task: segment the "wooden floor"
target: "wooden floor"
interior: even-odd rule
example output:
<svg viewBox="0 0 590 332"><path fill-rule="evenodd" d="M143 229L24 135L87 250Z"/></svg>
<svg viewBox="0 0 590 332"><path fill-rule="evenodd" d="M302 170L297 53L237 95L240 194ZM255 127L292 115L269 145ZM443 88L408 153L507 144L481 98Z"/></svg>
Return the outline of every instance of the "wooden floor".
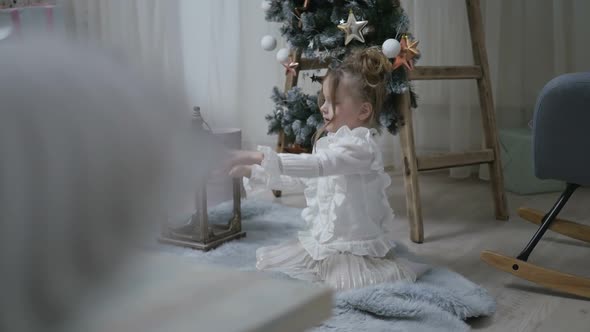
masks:
<svg viewBox="0 0 590 332"><path fill-rule="evenodd" d="M508 274L494 270L480 260L479 255L482 250L489 249L516 256L536 231L536 226L520 219L515 212L518 207L527 206L547 211L558 197L559 193L525 196L507 193L511 218L507 222L494 220L491 190L487 182L476 179L453 179L440 172L420 174L420 182L425 232L425 243L416 245L409 240L409 228L406 216L403 180L400 176L392 175L393 184L390 188L390 202L397 216L397 229L399 233L399 240L408 246L410 250L433 263L451 268L474 282L483 285L497 300L497 313L491 318L473 319L468 322L475 331L590 331L590 301L548 291ZM590 245L548 231L530 257L529 262L583 276L590 276ZM590 190L582 189L575 193L559 216L590 225ZM303 207L305 203L302 195L286 195L275 201L292 206Z"/></svg>

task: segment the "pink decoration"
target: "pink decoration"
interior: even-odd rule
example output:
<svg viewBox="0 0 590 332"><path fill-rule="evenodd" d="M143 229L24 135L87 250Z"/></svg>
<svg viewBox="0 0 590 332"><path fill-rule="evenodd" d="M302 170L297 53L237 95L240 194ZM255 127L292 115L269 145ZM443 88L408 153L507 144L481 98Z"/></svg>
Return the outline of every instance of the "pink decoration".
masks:
<svg viewBox="0 0 590 332"><path fill-rule="evenodd" d="M296 75L296 69L299 65L299 63L295 62L293 62L291 58L290 58L289 62L281 64L285 67L285 75L287 75L290 73L294 75Z"/></svg>
<svg viewBox="0 0 590 332"><path fill-rule="evenodd" d="M47 21L47 25L48 31L53 31L53 25L54 27L53 21L54 23L53 10L53 6L48 6L46 7L45 8L45 13Z"/></svg>
<svg viewBox="0 0 590 332"><path fill-rule="evenodd" d="M20 11L18 10L13 10L10 12L12 25L13 26L14 32L17 36L20 36L21 32L21 26L20 15Z"/></svg>

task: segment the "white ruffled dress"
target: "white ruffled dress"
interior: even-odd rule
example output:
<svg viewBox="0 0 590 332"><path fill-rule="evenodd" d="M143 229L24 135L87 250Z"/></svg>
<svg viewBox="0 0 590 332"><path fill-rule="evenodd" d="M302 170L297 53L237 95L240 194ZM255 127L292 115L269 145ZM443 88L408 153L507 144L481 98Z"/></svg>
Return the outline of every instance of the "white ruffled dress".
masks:
<svg viewBox="0 0 590 332"><path fill-rule="evenodd" d="M391 183L390 177L385 173L380 151L373 138L376 131L362 127L352 129L343 126L335 133L331 133L317 141L313 154L278 154L268 147L257 148L265 155L262 164L254 166L250 179L244 179L248 192L262 189L291 190L303 189L308 206L301 212L308 230L300 231L295 239L280 245L258 248L257 253L257 268L263 270L280 271L294 278L312 281L322 281L337 289L357 288L379 283L400 280L414 281L423 268L405 260L395 258L392 251L394 247L393 230L394 214L388 202L385 190Z"/></svg>

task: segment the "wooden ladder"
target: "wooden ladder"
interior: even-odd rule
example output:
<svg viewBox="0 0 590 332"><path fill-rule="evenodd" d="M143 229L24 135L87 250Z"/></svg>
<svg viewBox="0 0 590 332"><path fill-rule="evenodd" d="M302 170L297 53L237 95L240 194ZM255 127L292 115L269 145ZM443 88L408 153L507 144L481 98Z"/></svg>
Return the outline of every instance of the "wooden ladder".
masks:
<svg viewBox="0 0 590 332"><path fill-rule="evenodd" d="M404 123L400 128L399 134L404 166L404 179L406 194L407 213L410 225L410 237L413 242L420 243L424 242L424 236L418 175L420 171L425 171L488 163L495 210L495 217L499 220L508 220L507 204L504 191L503 178L498 140L489 69L486 50L480 4L480 0L466 0L466 4L470 35L474 59L474 66L418 66L409 74L410 80L439 80L472 79L477 80L479 99L482 114L483 138L483 148L478 151L447 153L428 156L417 156L415 149L413 124L409 92L405 93L399 100L398 108L402 115ZM285 92L297 85L299 71L319 69L325 68L325 64L320 64L317 60L301 58L301 50L296 50L291 54L295 62L300 62L294 74L288 74L285 84ZM280 133L276 151L285 152L285 140L284 135ZM280 196L280 192L275 192L276 197Z"/></svg>

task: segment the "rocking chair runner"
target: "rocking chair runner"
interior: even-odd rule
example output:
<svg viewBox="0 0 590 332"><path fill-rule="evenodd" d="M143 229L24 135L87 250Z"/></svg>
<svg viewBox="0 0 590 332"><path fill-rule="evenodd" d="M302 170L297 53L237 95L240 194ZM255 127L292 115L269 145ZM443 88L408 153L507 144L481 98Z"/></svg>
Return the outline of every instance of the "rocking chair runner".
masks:
<svg viewBox="0 0 590 332"><path fill-rule="evenodd" d="M548 213L543 216L542 212L528 208L519 208L519 215L524 219L540 225L533 237L522 252L515 258L489 251L482 252L481 257L489 265L522 278L555 290L590 298L590 279L540 267L527 262L529 256L547 229L583 241L590 242L590 226L556 218L562 208L577 188L581 186L590 186L590 156L587 152L590 133L587 128L590 123L590 72L561 75L548 83L541 92L537 102L534 117L533 137L535 174L538 178L560 180L567 183L567 187L559 199Z"/></svg>

